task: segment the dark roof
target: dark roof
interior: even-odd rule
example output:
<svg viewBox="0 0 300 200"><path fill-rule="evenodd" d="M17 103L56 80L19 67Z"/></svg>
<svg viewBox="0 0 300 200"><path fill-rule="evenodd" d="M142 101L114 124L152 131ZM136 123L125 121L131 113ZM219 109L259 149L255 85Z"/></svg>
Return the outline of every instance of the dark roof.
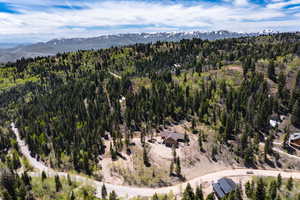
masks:
<svg viewBox="0 0 300 200"><path fill-rule="evenodd" d="M235 189L236 186L234 182L230 179L226 178L223 178L218 181L221 186L221 187L226 194L230 192Z"/></svg>
<svg viewBox="0 0 300 200"><path fill-rule="evenodd" d="M219 184L218 183L214 183L213 185L212 183L213 189L218 197L221 198L222 198L226 195L222 190Z"/></svg>
<svg viewBox="0 0 300 200"><path fill-rule="evenodd" d="M290 136L290 140L292 141L300 139L300 133L295 133L291 135Z"/></svg>
<svg viewBox="0 0 300 200"><path fill-rule="evenodd" d="M216 184L215 182L213 185L213 188L216 194L219 198L223 198L226 195L232 191L236 188L236 185L231 179L227 178L221 178L223 179L219 179Z"/></svg>
<svg viewBox="0 0 300 200"><path fill-rule="evenodd" d="M270 120L279 121L280 121L280 116L277 114L273 114L270 116Z"/></svg>
<svg viewBox="0 0 300 200"><path fill-rule="evenodd" d="M161 137L169 138L173 138L175 140L184 140L184 134L180 133L178 133L170 131L164 131L160 133Z"/></svg>
<svg viewBox="0 0 300 200"><path fill-rule="evenodd" d="M172 137L168 137L164 139L164 142L168 141L171 142L172 141L177 142L177 140Z"/></svg>

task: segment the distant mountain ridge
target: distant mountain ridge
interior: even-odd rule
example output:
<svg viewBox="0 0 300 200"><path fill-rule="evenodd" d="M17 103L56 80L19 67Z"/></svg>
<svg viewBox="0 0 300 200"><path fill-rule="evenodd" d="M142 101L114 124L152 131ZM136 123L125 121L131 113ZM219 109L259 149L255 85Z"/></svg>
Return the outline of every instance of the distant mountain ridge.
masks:
<svg viewBox="0 0 300 200"><path fill-rule="evenodd" d="M256 36L262 34L268 33L272 33L271 29L265 32L255 33L242 33L232 32L224 30L219 30L221 31L203 32L196 31L192 32L173 32L151 33L132 33L124 34L108 35L104 35L96 37L86 38L57 39L54 39L47 42L42 42L28 45L24 45L11 48L7 49L0 49L0 63L11 62L23 57L27 58L32 57L54 55L60 52L67 52L79 50L97 49L108 48L114 46L118 46L134 44L139 43L147 43L161 41L179 41L183 39L187 39L198 38L212 40L227 38L233 38L247 36Z"/></svg>

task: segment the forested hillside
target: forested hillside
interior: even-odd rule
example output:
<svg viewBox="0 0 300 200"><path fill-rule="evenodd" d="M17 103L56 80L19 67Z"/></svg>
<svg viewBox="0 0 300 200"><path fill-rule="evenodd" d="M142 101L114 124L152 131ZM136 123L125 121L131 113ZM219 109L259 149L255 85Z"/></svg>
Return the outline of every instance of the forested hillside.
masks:
<svg viewBox="0 0 300 200"><path fill-rule="evenodd" d="M210 41L201 39L185 40L178 42L159 42L152 44L139 44L94 51L79 51L48 57L40 57L32 59L21 59L14 63L9 63L0 69L0 91L1 119L8 121L15 121L30 149L33 155L44 161L49 166L96 176L101 179L101 155L110 152L112 159L117 160L124 150L130 156L134 139L139 138L143 146L143 157L146 167L152 163L148 158L145 137L152 137L155 132L168 125L179 124L185 121L192 122L191 131L193 135L199 135L199 145L205 144L204 132L197 129L197 124L203 124L216 132L214 148L227 147L238 157L245 166L254 166L258 164L259 142L265 142L264 155L265 162L271 156L276 156L272 151L272 142L275 133L269 122L270 117L284 115L288 120L287 133L300 128L300 36L297 32L280 34ZM9 147L7 134L1 134L0 152L5 152ZM219 73L228 68L240 72L239 75L226 76ZM215 148L211 156L218 153Z"/></svg>

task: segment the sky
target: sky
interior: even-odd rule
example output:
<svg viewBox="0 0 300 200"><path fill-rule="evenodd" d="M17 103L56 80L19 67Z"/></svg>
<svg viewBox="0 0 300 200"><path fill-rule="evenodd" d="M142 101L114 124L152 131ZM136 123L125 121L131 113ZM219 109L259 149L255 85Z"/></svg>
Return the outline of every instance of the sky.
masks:
<svg viewBox="0 0 300 200"><path fill-rule="evenodd" d="M240 32L255 32L270 29L277 31L300 31L300 0L123 0L119 1L115 0L0 0L0 43L26 43L46 41L57 38L91 37L108 34L151 32L209 31L218 30L224 30Z"/></svg>

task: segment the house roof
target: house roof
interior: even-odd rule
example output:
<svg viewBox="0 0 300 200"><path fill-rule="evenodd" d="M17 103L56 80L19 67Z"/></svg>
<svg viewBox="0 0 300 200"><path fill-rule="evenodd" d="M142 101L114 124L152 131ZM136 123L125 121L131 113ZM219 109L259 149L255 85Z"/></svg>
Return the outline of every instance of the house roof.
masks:
<svg viewBox="0 0 300 200"><path fill-rule="evenodd" d="M214 190L219 198L222 198L226 195L221 188L221 186L217 183L213 183L212 185Z"/></svg>
<svg viewBox="0 0 300 200"><path fill-rule="evenodd" d="M270 117L271 120L278 121L280 120L280 116L276 114L272 114Z"/></svg>
<svg viewBox="0 0 300 200"><path fill-rule="evenodd" d="M300 133L295 133L291 135L290 135L289 139L292 140L296 140L300 139Z"/></svg>
<svg viewBox="0 0 300 200"><path fill-rule="evenodd" d="M161 137L170 138L171 138L177 141L178 140L184 140L184 134L180 133L178 133L170 131L164 131L160 133Z"/></svg>
<svg viewBox="0 0 300 200"><path fill-rule="evenodd" d="M225 178L223 178L218 181L221 186L221 187L226 194L230 192L235 189L236 185L231 179Z"/></svg>
<svg viewBox="0 0 300 200"><path fill-rule="evenodd" d="M223 198L226 195L232 191L236 188L236 185L231 179L227 178L221 178L223 179L219 179L216 184L215 182L213 185L212 184L214 190L219 198Z"/></svg>
<svg viewBox="0 0 300 200"><path fill-rule="evenodd" d="M170 143L171 142L177 143L177 140L171 137L167 137L167 139L166 137L164 141L166 144L166 142Z"/></svg>

